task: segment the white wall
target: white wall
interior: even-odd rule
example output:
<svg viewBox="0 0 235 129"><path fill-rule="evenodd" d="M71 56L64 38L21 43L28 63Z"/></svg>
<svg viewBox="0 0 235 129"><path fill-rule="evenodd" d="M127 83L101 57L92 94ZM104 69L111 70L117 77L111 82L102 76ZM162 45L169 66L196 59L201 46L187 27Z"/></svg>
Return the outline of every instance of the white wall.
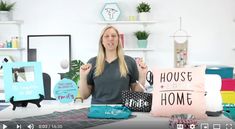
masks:
<svg viewBox="0 0 235 129"><path fill-rule="evenodd" d="M235 65L235 51L231 51L235 46L235 22L232 21L235 19L235 0L144 0L150 4L152 8L151 13L153 20L160 20L160 23L148 26L147 28L151 33L149 41L151 47L155 48L155 52L148 52L147 62L151 67L155 66L160 67L173 67L173 40L170 36L179 28L179 17L181 16L183 20L182 24L182 28L188 32L192 36L189 40L189 63L194 64L203 63L214 64ZM27 35L38 34L72 34L72 59L80 59L85 62L91 57L97 54L98 41L100 33L104 26L96 23L102 19L100 12L105 1L99 0L12 0L10 1L17 1L15 10L13 14L14 19L23 20L24 22L22 28L23 42L23 46L26 47L26 39ZM122 12L120 20L127 20L128 15L137 15L136 10L136 6L142 0L118 0L118 2ZM118 28L127 35L126 38L129 44L135 44L135 40L132 34L137 28L142 28L138 25L117 25Z"/></svg>
<svg viewBox="0 0 235 129"><path fill-rule="evenodd" d="M148 26L147 28L151 33L149 40L149 46L156 50L153 52L148 52L146 61L150 68L154 66L161 67L173 67L173 50L173 40L171 36L179 27L179 17L181 16L183 20L182 25L182 29L186 30L192 37L189 40L189 64L202 64L200 63L214 64L235 65L235 51L231 51L235 46L235 22L233 21L235 18L235 0L144 0L150 4L151 4L152 10L151 9L152 20L160 20L160 23ZM23 20L24 22L22 29L22 39L23 37L22 47L26 48L27 40L27 35L58 34L71 34L72 38L72 59L80 59L85 62L91 57L97 55L98 41L100 33L104 26L96 23L102 19L100 12L103 6L106 1L98 0L10 0L12 1L16 1L16 7L13 13L13 18L16 20ZM143 0L118 0L119 5L122 13L119 20L127 20L129 15L137 15L135 6ZM142 26L138 25L116 25L121 32L125 33L125 37L127 46L136 46L136 40L132 33L138 29L142 29ZM26 61L26 51L24 54L24 58ZM2 80L0 77L0 83Z"/></svg>

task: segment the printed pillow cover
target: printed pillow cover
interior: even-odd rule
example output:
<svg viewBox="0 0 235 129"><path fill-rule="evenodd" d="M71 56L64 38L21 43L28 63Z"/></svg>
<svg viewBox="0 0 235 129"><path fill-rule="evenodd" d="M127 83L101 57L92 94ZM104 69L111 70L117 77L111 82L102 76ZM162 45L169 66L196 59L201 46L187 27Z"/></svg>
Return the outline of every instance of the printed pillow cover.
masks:
<svg viewBox="0 0 235 129"><path fill-rule="evenodd" d="M205 89L205 69L204 65L199 67L189 68L182 68L160 69L156 69L152 72L154 72L154 82L153 99L151 113L154 116L159 116L170 117L171 115L178 114L190 114L194 115L197 119L202 119L207 117L206 112Z"/></svg>

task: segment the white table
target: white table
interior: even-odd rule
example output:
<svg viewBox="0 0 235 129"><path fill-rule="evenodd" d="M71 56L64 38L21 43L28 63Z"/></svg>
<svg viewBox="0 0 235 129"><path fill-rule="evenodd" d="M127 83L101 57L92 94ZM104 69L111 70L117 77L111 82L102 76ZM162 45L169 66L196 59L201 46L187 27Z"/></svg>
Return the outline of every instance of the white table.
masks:
<svg viewBox="0 0 235 129"><path fill-rule="evenodd" d="M10 120L16 118L22 118L31 116L35 116L49 114L54 112L55 111L66 111L74 109L79 109L90 106L90 101L84 101L84 103L79 102L67 104L62 104L56 101L45 101L45 100L41 102L42 107L40 108L33 104L28 104L27 108L19 107L17 107L15 111L12 110L12 106L9 107L1 111L0 112L0 121L5 121ZM168 128L169 120L169 118L159 117L154 117L149 114L150 113L133 112L133 115L136 115L136 117L126 120L124 120L107 124L97 126L89 128L90 129L116 129L114 128L121 129L123 128L128 129L163 129ZM199 126L196 128L201 129L199 128L202 122L203 123L208 123L211 129L212 129L213 124L220 124L221 128L221 129L225 129L226 124L233 124L233 128L235 128L235 122L222 115L218 117L208 117L208 119L207 120L199 121Z"/></svg>
<svg viewBox="0 0 235 129"><path fill-rule="evenodd" d="M39 108L34 104L28 103L27 107L16 107L15 111L12 110L13 106L12 105L8 107L1 111L0 112L0 121L5 121L10 120L16 118L21 118L33 116L43 115L53 113L54 111L58 111L63 112L61 111L66 111L74 109L80 109L85 107L89 107L90 103L90 101L84 101L84 103L78 102L66 104L59 103L58 101L50 100L44 100L40 103L41 105L41 107Z"/></svg>

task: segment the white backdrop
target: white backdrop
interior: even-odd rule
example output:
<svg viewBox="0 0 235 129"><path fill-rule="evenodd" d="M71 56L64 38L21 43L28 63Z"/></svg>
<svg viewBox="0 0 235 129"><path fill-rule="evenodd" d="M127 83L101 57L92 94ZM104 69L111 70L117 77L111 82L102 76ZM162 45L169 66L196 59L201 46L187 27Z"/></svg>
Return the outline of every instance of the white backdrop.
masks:
<svg viewBox="0 0 235 129"><path fill-rule="evenodd" d="M151 25L146 28L151 34L149 38L149 47L154 48L155 51L148 52L146 61L150 68L155 67L174 67L173 44L173 40L170 36L179 28L179 17L182 16L182 29L186 30L192 36L189 40L189 64L220 64L235 66L235 51L231 50L235 47L235 0L144 0L151 5L151 20L156 20L161 22ZM10 0L17 3L13 13L14 20L23 20L24 22L22 26L22 41L21 46L26 48L27 40L27 35L63 34L71 34L72 38L72 59L81 59L84 63L91 57L97 54L99 36L104 25L98 24L102 19L100 12L105 2L110 1L111 0ZM121 12L120 20L127 20L129 15L137 15L136 6L143 0L113 0L114 2L118 2ZM132 33L138 29L142 29L142 25L127 25L115 25L121 32L125 34L125 38L127 46L136 47L136 40ZM27 60L26 51L23 52L24 60ZM2 78L0 78L0 84L2 84ZM2 89L2 85L0 85L0 89Z"/></svg>
<svg viewBox="0 0 235 129"><path fill-rule="evenodd" d="M152 20L160 20L160 23L148 26L147 28L151 33L149 40L149 45L156 50L148 53L147 63L152 67L154 66L161 67L173 67L173 40L170 36L179 28L179 17L182 16L182 28L188 31L188 33L192 36L189 40L189 64L196 64L202 63L213 64L235 65L235 51L231 51L235 46L235 22L233 21L235 18L235 0L145 0L150 4L152 8L151 12ZM91 57L97 54L98 41L100 33L104 25L96 23L101 20L100 11L106 1L98 0L16 0L16 7L13 14L13 18L25 21L22 27L23 41L23 46L26 46L26 36L30 34L72 34L72 59L80 59L85 62ZM129 15L137 15L135 6L143 0L115 0L118 2L121 9L121 13L120 20L127 20ZM122 32L127 34L126 39L129 44L135 44L136 39L133 37L132 33L137 29L139 25L116 25Z"/></svg>

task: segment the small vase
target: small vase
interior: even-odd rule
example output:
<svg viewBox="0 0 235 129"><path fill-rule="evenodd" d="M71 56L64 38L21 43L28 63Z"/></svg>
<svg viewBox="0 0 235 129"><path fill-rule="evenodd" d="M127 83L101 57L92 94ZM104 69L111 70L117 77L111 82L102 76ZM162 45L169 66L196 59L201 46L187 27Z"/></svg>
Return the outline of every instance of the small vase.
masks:
<svg viewBox="0 0 235 129"><path fill-rule="evenodd" d="M141 48L147 48L147 40L138 40L137 43L138 43L138 47Z"/></svg>
<svg viewBox="0 0 235 129"><path fill-rule="evenodd" d="M8 11L0 11L0 21L8 21L12 20L11 13Z"/></svg>
<svg viewBox="0 0 235 129"><path fill-rule="evenodd" d="M138 14L139 17L139 21L147 21L148 19L149 12L142 12Z"/></svg>

